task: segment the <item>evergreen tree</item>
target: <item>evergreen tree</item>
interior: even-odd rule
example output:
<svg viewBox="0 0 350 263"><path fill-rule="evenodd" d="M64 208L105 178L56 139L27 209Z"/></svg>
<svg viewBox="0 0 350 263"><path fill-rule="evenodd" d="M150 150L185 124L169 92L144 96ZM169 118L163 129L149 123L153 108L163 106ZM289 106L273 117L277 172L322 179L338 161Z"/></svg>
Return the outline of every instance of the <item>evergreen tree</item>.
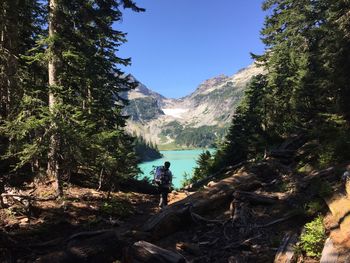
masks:
<svg viewBox="0 0 350 263"><path fill-rule="evenodd" d="M210 170L209 169L211 165L212 161L212 156L210 152L208 151L204 151L206 152L201 153L198 158L196 162L198 166L196 167L195 167L192 178L190 178L190 182L192 183L202 179L209 175L210 174Z"/></svg>
<svg viewBox="0 0 350 263"><path fill-rule="evenodd" d="M246 89L243 100L237 108L230 127L224 141L217 150L214 156L210 156L210 152L201 155L198 163L199 167L195 169L194 177L190 180L193 181L199 179L214 173L229 165L233 165L248 158L252 158L258 155L263 155L272 136L268 134L267 130L270 129L270 121L267 116L267 99L268 95L267 86L267 80L265 75L258 75L253 77Z"/></svg>
<svg viewBox="0 0 350 263"><path fill-rule="evenodd" d="M104 173L106 178L111 179L111 188L118 178L135 175L136 171L136 158L132 148L132 138L124 133L125 120L120 113L125 101L119 97L119 93L133 88L135 84L119 70L118 65L126 65L130 63L129 59L122 59L117 56L118 46L125 41L125 34L113 29L113 23L120 20L122 16L121 7L130 8L136 11L143 11L130 1L101 0L97 1L63 0L49 0L49 35L37 42L37 46L26 57L28 63L41 65L46 61L48 65L48 73L45 73L45 67L39 68L42 79L48 79L48 85L43 87L36 82L28 83L29 88L17 102L22 107L15 115L13 120L7 122L5 129L11 140L13 146L9 152L9 156L19 156L18 168L29 162L36 163L42 167L47 163L47 174L56 178L58 196L63 195L62 181L65 176L69 177L74 172L85 169L92 170L97 174Z"/></svg>

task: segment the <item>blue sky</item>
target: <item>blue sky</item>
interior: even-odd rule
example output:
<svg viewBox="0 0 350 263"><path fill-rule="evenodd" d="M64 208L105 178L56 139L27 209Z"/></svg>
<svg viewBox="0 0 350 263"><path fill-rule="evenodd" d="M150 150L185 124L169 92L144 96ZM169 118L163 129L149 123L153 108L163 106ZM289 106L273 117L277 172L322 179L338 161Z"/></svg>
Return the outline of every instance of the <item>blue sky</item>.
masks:
<svg viewBox="0 0 350 263"><path fill-rule="evenodd" d="M264 49L259 33L263 25L265 14L261 9L262 0L218 0L214 1L202 0L135 0L139 6L146 9L145 13L124 12L123 22L115 25L116 29L126 32L128 42L120 47L119 56L132 58L132 65L122 69L127 73L131 73L149 88L167 97L178 98L188 95L195 90L197 86L205 80L221 74L232 75L240 69L247 66L252 62L249 52L261 54Z"/></svg>

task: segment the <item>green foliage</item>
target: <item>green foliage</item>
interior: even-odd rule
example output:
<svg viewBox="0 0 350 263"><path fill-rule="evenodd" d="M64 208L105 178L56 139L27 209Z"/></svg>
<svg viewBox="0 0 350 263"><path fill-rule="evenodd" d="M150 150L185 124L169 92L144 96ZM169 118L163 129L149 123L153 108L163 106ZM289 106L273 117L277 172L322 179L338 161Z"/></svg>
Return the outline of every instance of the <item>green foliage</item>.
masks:
<svg viewBox="0 0 350 263"><path fill-rule="evenodd" d="M334 163L340 163L350 159L350 109L349 105L350 97L350 77L348 73L350 69L350 31L348 25L348 14L350 7L347 1L305 0L298 1L286 0L266 0L263 5L264 9L269 11L262 31L262 38L267 50L263 55L252 55L266 70L266 75L255 77L248 86L242 101L236 110L232 123L224 142L219 146L217 152L207 170L212 173L226 166L234 164L246 159L260 157L277 142L296 134L302 134L314 143L299 156L300 168L308 164L315 168L324 168ZM326 194L330 191L325 189L322 194Z"/></svg>
<svg viewBox="0 0 350 263"><path fill-rule="evenodd" d="M182 126L179 122L174 121L167 124L161 132L161 136L175 138L175 145L182 145L189 148L200 148L213 147L216 141L223 138L227 131L227 127L207 126L207 125L195 128L191 127L186 127Z"/></svg>
<svg viewBox="0 0 350 263"><path fill-rule="evenodd" d="M135 149L136 154L141 162L144 161L148 161L156 159L163 157L162 156L159 151L156 145L149 142L147 142L142 138L144 137L136 137L134 149Z"/></svg>
<svg viewBox="0 0 350 263"><path fill-rule="evenodd" d="M329 166L334 162L339 163L346 161L350 159L350 138L349 127L343 117L335 114L325 114L327 115L322 115L323 121L317 130L313 130L313 134L317 137L320 143L318 151L318 164L321 168L325 168Z"/></svg>
<svg viewBox="0 0 350 263"><path fill-rule="evenodd" d="M191 175L185 172L182 177L181 186L182 188L192 183L191 176Z"/></svg>
<svg viewBox="0 0 350 263"><path fill-rule="evenodd" d="M300 238L300 242L299 246L302 250L306 252L307 255L311 257L315 257L319 258L321 255L323 247L326 237L325 230L323 224L323 217L319 216L309 223L308 222L305 226L305 230L302 234Z"/></svg>
<svg viewBox="0 0 350 263"><path fill-rule="evenodd" d="M194 173L191 179L190 178L191 183L193 183L202 179L210 175L210 171L209 169L211 166L213 159L211 153L208 151L204 151L206 152L201 153L198 158L196 162L198 166L194 169Z"/></svg>
<svg viewBox="0 0 350 263"><path fill-rule="evenodd" d="M267 126L267 121L265 117L266 104L265 100L266 88L266 77L262 75L258 75L252 79L246 89L244 97L237 109L231 125L223 143L219 145L217 152L210 162L202 162L199 167L198 172L196 176L204 177L221 169L222 167L234 164L252 156L263 153L265 149L268 137L266 132Z"/></svg>
<svg viewBox="0 0 350 263"><path fill-rule="evenodd" d="M125 42L125 34L112 28L113 23L122 20L121 7L130 8L136 11L143 11L131 1L104 0L100 1L58 1L57 8L53 13L55 18L51 22L57 27L53 34L48 36L47 26L48 10L46 1L7 1L1 3L0 19L6 18L0 25L0 29L4 34L5 42L0 42L0 54L1 66L11 65L11 73L6 69L1 68L0 82L12 83L6 90L11 90L11 104L0 110L0 128L2 141L6 146L6 158L14 163L12 168L19 168L29 164L36 173L46 169L48 163L53 159L59 167L60 179L64 175L70 175L82 170L91 170L96 177L100 175L104 178L103 182L112 188L123 178L135 176L137 172L137 160L133 148L133 138L124 133L125 119L121 113L126 101L121 97L122 93L135 87L136 83L119 69L120 64L126 66L131 60L117 57L118 46ZM48 86L48 62L56 60L56 84ZM55 138L56 144L52 148L52 138ZM9 82L8 76L14 76ZM51 155L53 148L56 151ZM2 53L6 49L6 54Z"/></svg>

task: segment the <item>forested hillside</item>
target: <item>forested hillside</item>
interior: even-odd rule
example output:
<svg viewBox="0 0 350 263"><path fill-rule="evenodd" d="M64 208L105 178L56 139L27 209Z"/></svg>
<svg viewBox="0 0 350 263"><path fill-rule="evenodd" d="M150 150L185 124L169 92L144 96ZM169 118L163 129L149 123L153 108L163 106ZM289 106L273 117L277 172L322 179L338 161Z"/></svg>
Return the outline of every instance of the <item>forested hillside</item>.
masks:
<svg viewBox="0 0 350 263"><path fill-rule="evenodd" d="M145 141L142 137L137 137L135 141L135 152L140 162L154 160L162 157L162 156L157 147L157 145L153 144L153 143Z"/></svg>

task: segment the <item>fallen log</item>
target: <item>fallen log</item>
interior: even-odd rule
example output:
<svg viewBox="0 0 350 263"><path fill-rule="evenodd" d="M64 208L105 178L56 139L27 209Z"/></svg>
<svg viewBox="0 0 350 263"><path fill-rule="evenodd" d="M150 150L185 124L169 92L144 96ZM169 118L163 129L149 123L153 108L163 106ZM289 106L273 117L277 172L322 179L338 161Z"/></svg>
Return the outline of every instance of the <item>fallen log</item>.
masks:
<svg viewBox="0 0 350 263"><path fill-rule="evenodd" d="M331 238L328 238L325 243L322 253L321 260L320 258L320 263L337 263L338 261L339 253L336 247L335 247Z"/></svg>
<svg viewBox="0 0 350 263"><path fill-rule="evenodd" d="M214 186L195 193L178 202L171 205L166 208L160 213L150 218L145 224L143 228L143 231L151 233L152 238L156 240L175 232L189 225L192 221L190 207L192 212L202 216L211 212L213 207L228 206L232 200L232 196L233 192L242 188L247 189L252 183L256 188L256 176L253 174L242 174L238 175L234 175L219 182Z"/></svg>
<svg viewBox="0 0 350 263"><path fill-rule="evenodd" d="M334 176L335 174L335 168L333 167L329 167L329 168L319 171L312 172L312 173L304 177L303 177L302 181L305 183L309 183L312 179L319 177L326 178L324 177Z"/></svg>
<svg viewBox="0 0 350 263"><path fill-rule="evenodd" d="M297 234L287 233L282 240L282 242L276 254L274 261L274 263L291 263L294 258L295 254L295 245L298 239Z"/></svg>
<svg viewBox="0 0 350 263"><path fill-rule="evenodd" d="M243 191L235 191L233 195L235 199L247 201L252 204L255 205L263 204L264 205L272 205L278 203L280 200L275 196L271 196L249 192Z"/></svg>
<svg viewBox="0 0 350 263"><path fill-rule="evenodd" d="M226 172L235 170L236 169L243 166L245 164L250 162L252 161L243 161L235 165L226 167L221 169L215 173L206 177L206 178L200 180L192 184L188 185L184 187L184 190L191 191L195 190L205 185L211 181L215 180L220 175Z"/></svg>
<svg viewBox="0 0 350 263"><path fill-rule="evenodd" d="M186 259L178 253L164 249L153 244L149 243L145 241L140 241L135 243L129 248L124 251L123 259L123 263L133 263L137 262L142 263L142 262L163 263L185 263Z"/></svg>

